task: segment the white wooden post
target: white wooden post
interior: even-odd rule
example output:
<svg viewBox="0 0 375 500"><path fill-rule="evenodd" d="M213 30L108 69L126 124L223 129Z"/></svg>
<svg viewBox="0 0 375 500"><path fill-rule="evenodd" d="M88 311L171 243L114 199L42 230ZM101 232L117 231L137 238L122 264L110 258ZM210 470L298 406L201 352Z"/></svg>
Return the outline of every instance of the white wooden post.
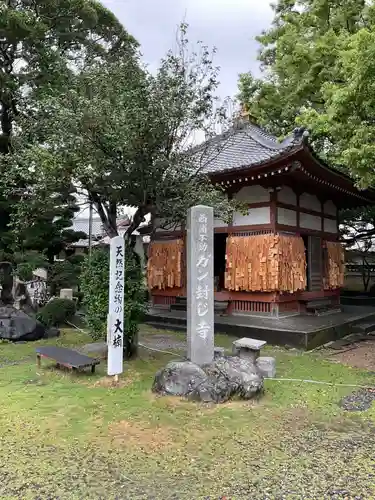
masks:
<svg viewBox="0 0 375 500"><path fill-rule="evenodd" d="M124 239L121 235L111 239L110 244L110 265L109 288L109 306L107 332L108 354L108 361L107 372L109 376L113 376L117 379L118 375L123 372L123 348L124 326L124 286L125 264L125 248Z"/></svg>

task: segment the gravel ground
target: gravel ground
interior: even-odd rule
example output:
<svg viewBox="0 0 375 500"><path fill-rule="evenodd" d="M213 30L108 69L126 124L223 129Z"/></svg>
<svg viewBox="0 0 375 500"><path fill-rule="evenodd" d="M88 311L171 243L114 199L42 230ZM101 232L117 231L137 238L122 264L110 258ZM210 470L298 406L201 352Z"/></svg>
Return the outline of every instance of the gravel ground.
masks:
<svg viewBox="0 0 375 500"><path fill-rule="evenodd" d="M372 404L375 400L375 389L362 389L352 393L341 400L340 405L344 410L349 411L365 411L371 408Z"/></svg>
<svg viewBox="0 0 375 500"><path fill-rule="evenodd" d="M358 368L370 371L375 371L375 340L366 341L356 344L353 346L349 346L341 352L332 352L331 359L333 361L340 362L347 365ZM351 347L356 347L352 350ZM345 350L349 348L351 350Z"/></svg>
<svg viewBox="0 0 375 500"><path fill-rule="evenodd" d="M181 341L177 339L172 335L168 334L154 334L150 335L140 336L140 343L146 346L154 349L180 351L187 351L187 345L186 341Z"/></svg>

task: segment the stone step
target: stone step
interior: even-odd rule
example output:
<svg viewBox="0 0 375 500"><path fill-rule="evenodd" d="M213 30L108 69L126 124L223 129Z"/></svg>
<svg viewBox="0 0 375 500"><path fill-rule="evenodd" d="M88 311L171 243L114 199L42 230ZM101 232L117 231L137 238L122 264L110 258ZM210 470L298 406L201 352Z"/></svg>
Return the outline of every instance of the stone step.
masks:
<svg viewBox="0 0 375 500"><path fill-rule="evenodd" d="M336 306L337 307L329 307L331 308L317 310L315 313L316 316L326 316L340 313L342 312L341 308Z"/></svg>
<svg viewBox="0 0 375 500"><path fill-rule="evenodd" d="M226 301L215 301L214 303L214 307L215 313L221 313L225 312L228 306L228 302ZM180 302L176 302L176 303L171 305L170 308L171 311L187 311L187 303Z"/></svg>
<svg viewBox="0 0 375 500"><path fill-rule="evenodd" d="M170 309L172 311L186 311L187 309L187 304L185 304L181 303L171 304Z"/></svg>
<svg viewBox="0 0 375 500"><path fill-rule="evenodd" d="M321 315L321 314L342 312L341 311L341 307L336 305L328 305L323 306L315 307L310 307L306 308L306 312L309 313Z"/></svg>
<svg viewBox="0 0 375 500"><path fill-rule="evenodd" d="M183 304L187 305L187 298L185 297L176 297L176 304Z"/></svg>
<svg viewBox="0 0 375 500"><path fill-rule="evenodd" d="M321 300L311 300L306 302L306 308L317 308L331 306L332 304L333 303L329 300L323 300L319 299Z"/></svg>
<svg viewBox="0 0 375 500"><path fill-rule="evenodd" d="M357 332L359 333L366 334L371 332L375 332L375 322L369 322L367 323L360 323L356 325L353 326L353 332Z"/></svg>

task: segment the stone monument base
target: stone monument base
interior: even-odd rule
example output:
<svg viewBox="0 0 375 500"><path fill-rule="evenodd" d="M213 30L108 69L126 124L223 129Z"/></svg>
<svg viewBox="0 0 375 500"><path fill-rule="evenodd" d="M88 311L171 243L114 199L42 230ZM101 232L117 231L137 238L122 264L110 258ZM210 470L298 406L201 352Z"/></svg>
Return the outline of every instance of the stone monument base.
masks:
<svg viewBox="0 0 375 500"><path fill-rule="evenodd" d="M168 364L156 374L152 388L153 392L164 395L180 396L195 401L223 403L231 399L242 399L247 400L255 397L263 391L263 377L254 362L234 356L217 358L211 364L199 366L189 361L173 361Z"/></svg>

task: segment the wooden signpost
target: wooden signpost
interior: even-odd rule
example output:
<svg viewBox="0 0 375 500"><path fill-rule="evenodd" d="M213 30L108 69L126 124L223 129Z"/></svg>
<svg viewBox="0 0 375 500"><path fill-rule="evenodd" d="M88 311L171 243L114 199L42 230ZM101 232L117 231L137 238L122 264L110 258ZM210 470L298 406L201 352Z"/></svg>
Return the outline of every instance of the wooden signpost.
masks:
<svg viewBox="0 0 375 500"><path fill-rule="evenodd" d="M123 348L124 326L124 286L125 264L125 248L124 239L121 235L111 239L110 244L110 266L109 289L109 303L107 333L108 355L108 363L107 372L109 376L114 376L115 382L118 382L118 377L123 371Z"/></svg>

